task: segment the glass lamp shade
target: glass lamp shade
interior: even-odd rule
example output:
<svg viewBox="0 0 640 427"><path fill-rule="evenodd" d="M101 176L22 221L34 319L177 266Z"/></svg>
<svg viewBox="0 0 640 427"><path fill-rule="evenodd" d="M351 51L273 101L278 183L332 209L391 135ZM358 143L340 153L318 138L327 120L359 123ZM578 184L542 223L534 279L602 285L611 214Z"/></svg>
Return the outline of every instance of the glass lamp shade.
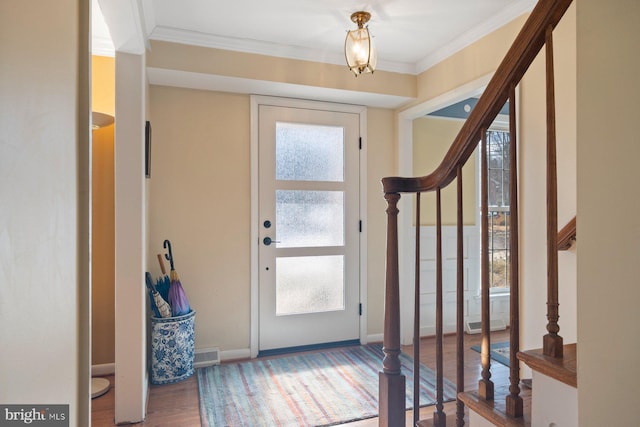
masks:
<svg viewBox="0 0 640 427"><path fill-rule="evenodd" d="M97 112L92 112L92 117L91 121L92 125L92 130L93 130L108 126L114 122L114 117L108 114Z"/></svg>
<svg viewBox="0 0 640 427"><path fill-rule="evenodd" d="M345 55L348 67L356 76L362 73L370 72L373 73L377 64L377 54L371 37L367 27L357 29L352 31L348 31L345 42Z"/></svg>

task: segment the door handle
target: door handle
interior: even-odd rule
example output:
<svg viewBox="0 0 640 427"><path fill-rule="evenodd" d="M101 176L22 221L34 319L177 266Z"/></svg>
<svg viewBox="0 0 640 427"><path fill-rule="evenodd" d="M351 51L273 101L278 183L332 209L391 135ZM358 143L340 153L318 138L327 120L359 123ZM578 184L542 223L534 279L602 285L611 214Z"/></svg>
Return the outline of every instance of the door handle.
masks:
<svg viewBox="0 0 640 427"><path fill-rule="evenodd" d="M273 243L280 243L280 241L277 241L273 240L269 237L265 237L263 240L264 245L267 246L271 245Z"/></svg>

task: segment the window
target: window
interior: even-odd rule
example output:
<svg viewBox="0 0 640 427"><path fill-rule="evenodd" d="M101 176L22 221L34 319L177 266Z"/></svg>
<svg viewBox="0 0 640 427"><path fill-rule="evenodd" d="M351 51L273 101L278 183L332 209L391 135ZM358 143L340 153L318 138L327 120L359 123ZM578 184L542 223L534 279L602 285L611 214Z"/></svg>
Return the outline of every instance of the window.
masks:
<svg viewBox="0 0 640 427"><path fill-rule="evenodd" d="M488 220L489 242L488 252L489 256L490 288L493 292L508 291L510 286L510 252L509 248L510 228L510 204L509 181L510 149L510 135L508 131L488 130L487 137L488 197Z"/></svg>

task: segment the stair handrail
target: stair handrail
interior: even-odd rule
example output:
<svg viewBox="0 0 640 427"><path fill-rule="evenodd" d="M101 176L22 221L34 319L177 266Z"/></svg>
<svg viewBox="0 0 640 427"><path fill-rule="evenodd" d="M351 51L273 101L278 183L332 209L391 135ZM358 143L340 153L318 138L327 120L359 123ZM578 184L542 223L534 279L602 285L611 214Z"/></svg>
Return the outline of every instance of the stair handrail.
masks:
<svg viewBox="0 0 640 427"><path fill-rule="evenodd" d="M573 0L540 0L534 8L517 37L493 76L440 164L431 174L420 177L386 177L382 179L384 193L405 193L430 192L447 186L456 176L457 166L464 165L477 147L481 130L488 129L508 99L510 86L519 82L545 43L545 32L550 25L554 29Z"/></svg>
<svg viewBox="0 0 640 427"><path fill-rule="evenodd" d="M576 220L575 215L558 233L557 249L560 251L568 250L571 246L572 242L576 240L577 233Z"/></svg>

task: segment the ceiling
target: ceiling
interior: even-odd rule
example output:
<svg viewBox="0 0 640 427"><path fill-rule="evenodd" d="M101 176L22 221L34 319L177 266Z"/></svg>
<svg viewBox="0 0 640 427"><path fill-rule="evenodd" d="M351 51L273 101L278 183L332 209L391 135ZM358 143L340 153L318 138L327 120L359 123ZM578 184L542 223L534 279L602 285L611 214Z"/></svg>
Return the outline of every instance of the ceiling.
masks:
<svg viewBox="0 0 640 427"><path fill-rule="evenodd" d="M358 9L368 11L373 15L368 25L378 50L378 69L383 70L417 74L520 15L531 10L536 0L284 0L236 0L232 1L212 0L117 0L114 7L136 9L137 15L136 22L145 44L150 39L169 41L284 57L339 64L344 64L343 46L346 30L355 28L349 16ZM100 19L99 0L94 0L94 17L93 24L94 53L108 54L111 34L119 29L109 28ZM101 6L113 9L113 0L100 0Z"/></svg>

